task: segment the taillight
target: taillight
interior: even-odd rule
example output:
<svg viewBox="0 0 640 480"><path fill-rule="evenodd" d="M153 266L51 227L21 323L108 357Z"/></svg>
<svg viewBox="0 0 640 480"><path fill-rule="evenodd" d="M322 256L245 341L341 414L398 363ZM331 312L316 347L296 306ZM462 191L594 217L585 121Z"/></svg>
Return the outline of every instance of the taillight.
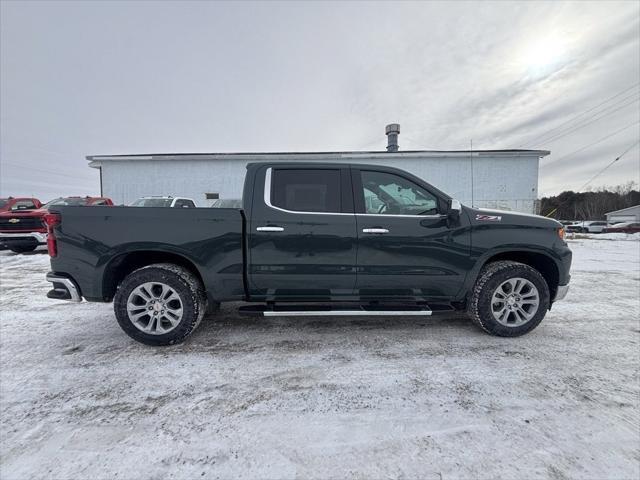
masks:
<svg viewBox="0 0 640 480"><path fill-rule="evenodd" d="M563 240L565 239L565 228L563 227L558 229L558 233L559 237Z"/></svg>
<svg viewBox="0 0 640 480"><path fill-rule="evenodd" d="M47 246L50 257L57 257L57 243L55 235L54 227L61 223L61 218L60 214L54 213L48 213L44 215L44 222L47 227Z"/></svg>

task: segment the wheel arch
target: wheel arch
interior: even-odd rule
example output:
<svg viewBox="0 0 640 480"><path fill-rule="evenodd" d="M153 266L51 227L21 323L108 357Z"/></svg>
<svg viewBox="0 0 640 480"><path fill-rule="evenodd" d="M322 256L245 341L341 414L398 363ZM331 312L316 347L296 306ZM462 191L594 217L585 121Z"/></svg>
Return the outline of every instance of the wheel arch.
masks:
<svg viewBox="0 0 640 480"><path fill-rule="evenodd" d="M481 262L474 279L474 284L481 270L488 265L497 261L509 260L525 264L537 270L543 277L548 285L551 299L553 299L557 291L560 279L560 271L556 261L551 256L541 252L528 251L524 250L501 251L493 254Z"/></svg>
<svg viewBox="0 0 640 480"><path fill-rule="evenodd" d="M205 283L201 274L194 262L185 256L178 253L160 250L137 250L122 253L111 259L104 268L102 276L102 292L103 298L109 301L113 298L119 285L129 274L138 269L146 266L158 263L169 263L181 266L193 273L204 287Z"/></svg>

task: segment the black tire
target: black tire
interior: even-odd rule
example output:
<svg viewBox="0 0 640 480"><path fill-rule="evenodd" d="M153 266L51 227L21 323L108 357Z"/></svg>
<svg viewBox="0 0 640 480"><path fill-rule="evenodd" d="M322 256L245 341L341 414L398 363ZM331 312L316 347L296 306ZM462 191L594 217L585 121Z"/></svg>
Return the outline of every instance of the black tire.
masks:
<svg viewBox="0 0 640 480"><path fill-rule="evenodd" d="M206 295L203 286L197 277L185 268L172 264L153 264L134 271L125 278L120 285L114 298L114 311L119 324L126 334L138 342L153 346L163 346L181 343L196 329L205 314L207 307ZM129 316L127 305L129 297L133 291L141 285L149 282L158 282L167 285L177 293L182 309L182 315L178 324L167 333L161 334L145 333L134 324Z"/></svg>
<svg viewBox="0 0 640 480"><path fill-rule="evenodd" d="M34 251L37 247L39 245L22 245L20 246L13 246L9 247L10 250L15 253L25 253Z"/></svg>
<svg viewBox="0 0 640 480"><path fill-rule="evenodd" d="M475 323L486 332L493 335L507 337L515 337L523 335L536 328L545 316L550 304L550 292L547 283L542 275L535 269L525 264L512 261L498 261L486 265L480 273L473 290L468 312ZM539 303L537 310L530 320L519 326L506 326L500 323L493 315L491 302L494 293L503 282L518 277L529 281L538 289Z"/></svg>

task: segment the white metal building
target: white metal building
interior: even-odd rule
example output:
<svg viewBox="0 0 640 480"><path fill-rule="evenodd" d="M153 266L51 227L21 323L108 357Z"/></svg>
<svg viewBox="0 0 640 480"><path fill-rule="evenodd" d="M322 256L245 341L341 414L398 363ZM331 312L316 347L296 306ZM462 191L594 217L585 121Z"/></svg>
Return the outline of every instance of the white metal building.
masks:
<svg viewBox="0 0 640 480"><path fill-rule="evenodd" d="M630 207L619 210L606 213L607 222L611 224L623 222L640 222L640 205Z"/></svg>
<svg viewBox="0 0 640 480"><path fill-rule="evenodd" d="M305 162L362 163L397 167L418 176L465 204L481 207L536 213L539 159L549 154L548 150L423 151L398 151L399 124L389 124L385 130L388 140L387 151L360 152L272 153L210 153L88 156L89 166L100 169L101 193L113 199L116 204L128 204L143 196L181 196L193 198L199 206L209 206L214 199L241 199L246 164L253 162Z"/></svg>
<svg viewBox="0 0 640 480"><path fill-rule="evenodd" d="M102 195L110 197L117 204L128 204L142 196L161 195L183 196L193 198L199 206L209 206L212 198L234 199L241 198L246 164L253 162L265 161L270 162L305 161L376 164L396 167L411 172L467 205L535 213L538 184L539 159L550 152L535 150L494 150L486 151L333 152L307 153L233 153L88 156L89 166L100 169Z"/></svg>

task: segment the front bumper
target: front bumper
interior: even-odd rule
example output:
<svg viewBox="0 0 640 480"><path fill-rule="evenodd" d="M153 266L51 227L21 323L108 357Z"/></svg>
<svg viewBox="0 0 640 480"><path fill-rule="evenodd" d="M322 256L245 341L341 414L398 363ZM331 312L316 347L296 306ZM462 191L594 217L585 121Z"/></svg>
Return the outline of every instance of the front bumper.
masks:
<svg viewBox="0 0 640 480"><path fill-rule="evenodd" d="M560 285L558 286L556 294L552 302L556 302L564 299L566 296L568 292L569 288L569 284L565 284L567 285Z"/></svg>
<svg viewBox="0 0 640 480"><path fill-rule="evenodd" d="M47 234L39 232L24 232L20 233L19 232L15 233L0 233L0 243L5 245L20 243L31 243L46 244L47 238Z"/></svg>
<svg viewBox="0 0 640 480"><path fill-rule="evenodd" d="M82 298L80 294L80 290L76 283L70 278L57 275L52 272L48 272L45 279L53 284L53 289L47 293L47 297L52 299L65 300L76 302L81 302Z"/></svg>

